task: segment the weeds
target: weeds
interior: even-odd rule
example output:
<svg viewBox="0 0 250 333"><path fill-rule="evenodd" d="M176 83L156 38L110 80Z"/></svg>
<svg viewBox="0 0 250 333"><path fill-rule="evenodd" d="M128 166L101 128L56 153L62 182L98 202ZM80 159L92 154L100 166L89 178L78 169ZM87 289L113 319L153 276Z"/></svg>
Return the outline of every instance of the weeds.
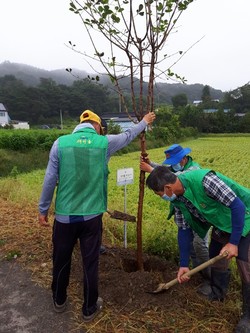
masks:
<svg viewBox="0 0 250 333"><path fill-rule="evenodd" d="M21 256L21 252L18 250L10 250L12 251L8 252L6 256L6 260L10 261L11 260L16 259L16 258Z"/></svg>

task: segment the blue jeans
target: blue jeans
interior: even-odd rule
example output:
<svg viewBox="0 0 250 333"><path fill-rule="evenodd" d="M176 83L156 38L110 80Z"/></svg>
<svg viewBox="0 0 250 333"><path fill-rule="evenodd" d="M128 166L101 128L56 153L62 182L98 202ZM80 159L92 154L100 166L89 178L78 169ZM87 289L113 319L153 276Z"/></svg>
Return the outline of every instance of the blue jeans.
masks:
<svg viewBox="0 0 250 333"><path fill-rule="evenodd" d="M67 289L69 282L72 252L77 241L79 239L83 265L83 276L84 300L82 310L84 315L90 315L96 311L96 304L98 296L98 276L99 252L101 243L102 225L102 215L100 215L88 221L71 223L67 224L54 221L52 241L53 241L53 278L51 288L52 288L53 298L58 304L63 304L67 298Z"/></svg>

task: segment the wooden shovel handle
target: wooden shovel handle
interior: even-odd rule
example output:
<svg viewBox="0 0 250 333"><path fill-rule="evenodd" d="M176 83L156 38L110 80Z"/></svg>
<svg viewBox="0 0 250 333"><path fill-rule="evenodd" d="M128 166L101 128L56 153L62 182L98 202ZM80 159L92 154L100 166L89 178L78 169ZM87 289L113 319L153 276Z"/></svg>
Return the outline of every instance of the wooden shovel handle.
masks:
<svg viewBox="0 0 250 333"><path fill-rule="evenodd" d="M228 252L226 250L222 255L218 255L212 258L198 266L183 274L183 276L187 276L190 277L211 265L224 258L228 255ZM163 283L159 284L157 290L156 288L155 292L159 292L163 290L166 290L178 283L178 279L176 278L167 283Z"/></svg>

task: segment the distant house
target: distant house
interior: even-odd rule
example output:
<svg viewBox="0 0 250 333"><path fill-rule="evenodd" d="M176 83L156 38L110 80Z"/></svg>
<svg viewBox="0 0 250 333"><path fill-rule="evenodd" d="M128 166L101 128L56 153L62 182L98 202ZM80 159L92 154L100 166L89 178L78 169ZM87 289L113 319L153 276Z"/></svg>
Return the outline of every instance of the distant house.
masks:
<svg viewBox="0 0 250 333"><path fill-rule="evenodd" d="M202 103L202 100L195 100L192 102L194 103L192 104L196 106Z"/></svg>
<svg viewBox="0 0 250 333"><path fill-rule="evenodd" d="M247 114L243 113L235 113L234 116L237 117L243 117Z"/></svg>
<svg viewBox="0 0 250 333"><path fill-rule="evenodd" d="M28 123L28 122L19 121L15 120L11 120L11 119L9 116L8 112L3 103L0 103L0 126L3 127L7 125L12 125L14 129L29 129L30 127Z"/></svg>
<svg viewBox="0 0 250 333"><path fill-rule="evenodd" d="M100 117L107 121L108 124L110 121L120 126L122 131L124 131L131 127L132 127L138 122L137 118L133 115L131 115L131 120L126 113L121 113L105 113Z"/></svg>
<svg viewBox="0 0 250 333"><path fill-rule="evenodd" d="M201 100L194 100L193 103L193 105L197 106L201 104L203 101ZM210 101L218 103L221 101L218 99L213 99Z"/></svg>
<svg viewBox="0 0 250 333"><path fill-rule="evenodd" d="M218 109L203 109L203 112L206 113L214 113L218 111ZM223 109L224 114L225 113L227 113L231 110L229 109Z"/></svg>
<svg viewBox="0 0 250 333"><path fill-rule="evenodd" d="M206 113L214 113L218 111L218 109L203 109L203 112Z"/></svg>
<svg viewBox="0 0 250 333"><path fill-rule="evenodd" d="M0 124L1 126L5 126L5 125L10 123L10 121L11 121L7 111L5 107L1 102L0 105Z"/></svg>

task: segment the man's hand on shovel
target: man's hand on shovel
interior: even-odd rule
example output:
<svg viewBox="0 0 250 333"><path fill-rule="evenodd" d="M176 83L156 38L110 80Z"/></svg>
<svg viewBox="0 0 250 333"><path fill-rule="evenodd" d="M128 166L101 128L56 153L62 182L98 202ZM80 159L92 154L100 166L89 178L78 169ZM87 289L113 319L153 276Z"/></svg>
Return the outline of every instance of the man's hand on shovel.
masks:
<svg viewBox="0 0 250 333"><path fill-rule="evenodd" d="M221 250L220 255L223 255L226 251L228 254L226 258L229 259L234 258L232 257L237 257L238 255L238 246L230 243L227 243Z"/></svg>
<svg viewBox="0 0 250 333"><path fill-rule="evenodd" d="M184 273L187 273L191 270L187 267L180 267L178 271L177 278L177 279L179 283L183 283L188 281L190 280L190 276L189 276L186 274Z"/></svg>
<svg viewBox="0 0 250 333"><path fill-rule="evenodd" d="M227 258L228 256L228 252L226 251L221 254L217 255L216 257L212 258L198 266L190 270L187 267L187 272L183 273L182 278L183 281L181 283L190 279L191 276L197 273L218 261L224 258ZM171 282L165 283L160 283L155 291L146 291L149 293L153 294L157 294L166 290L178 283L179 281L177 275L177 278L170 281Z"/></svg>
<svg viewBox="0 0 250 333"><path fill-rule="evenodd" d="M180 267L178 271L177 278L177 279L180 284L185 282L189 281L191 276L193 275L189 268L187 267ZM231 259L231 255L229 258L229 247L225 246L221 251L219 255L215 258L219 258L215 261L222 259L223 258ZM227 250L223 249L226 248L227 248ZM189 273L190 271L191 273L191 274ZM230 245L232 245L231 243ZM211 266L211 263L210 264Z"/></svg>

